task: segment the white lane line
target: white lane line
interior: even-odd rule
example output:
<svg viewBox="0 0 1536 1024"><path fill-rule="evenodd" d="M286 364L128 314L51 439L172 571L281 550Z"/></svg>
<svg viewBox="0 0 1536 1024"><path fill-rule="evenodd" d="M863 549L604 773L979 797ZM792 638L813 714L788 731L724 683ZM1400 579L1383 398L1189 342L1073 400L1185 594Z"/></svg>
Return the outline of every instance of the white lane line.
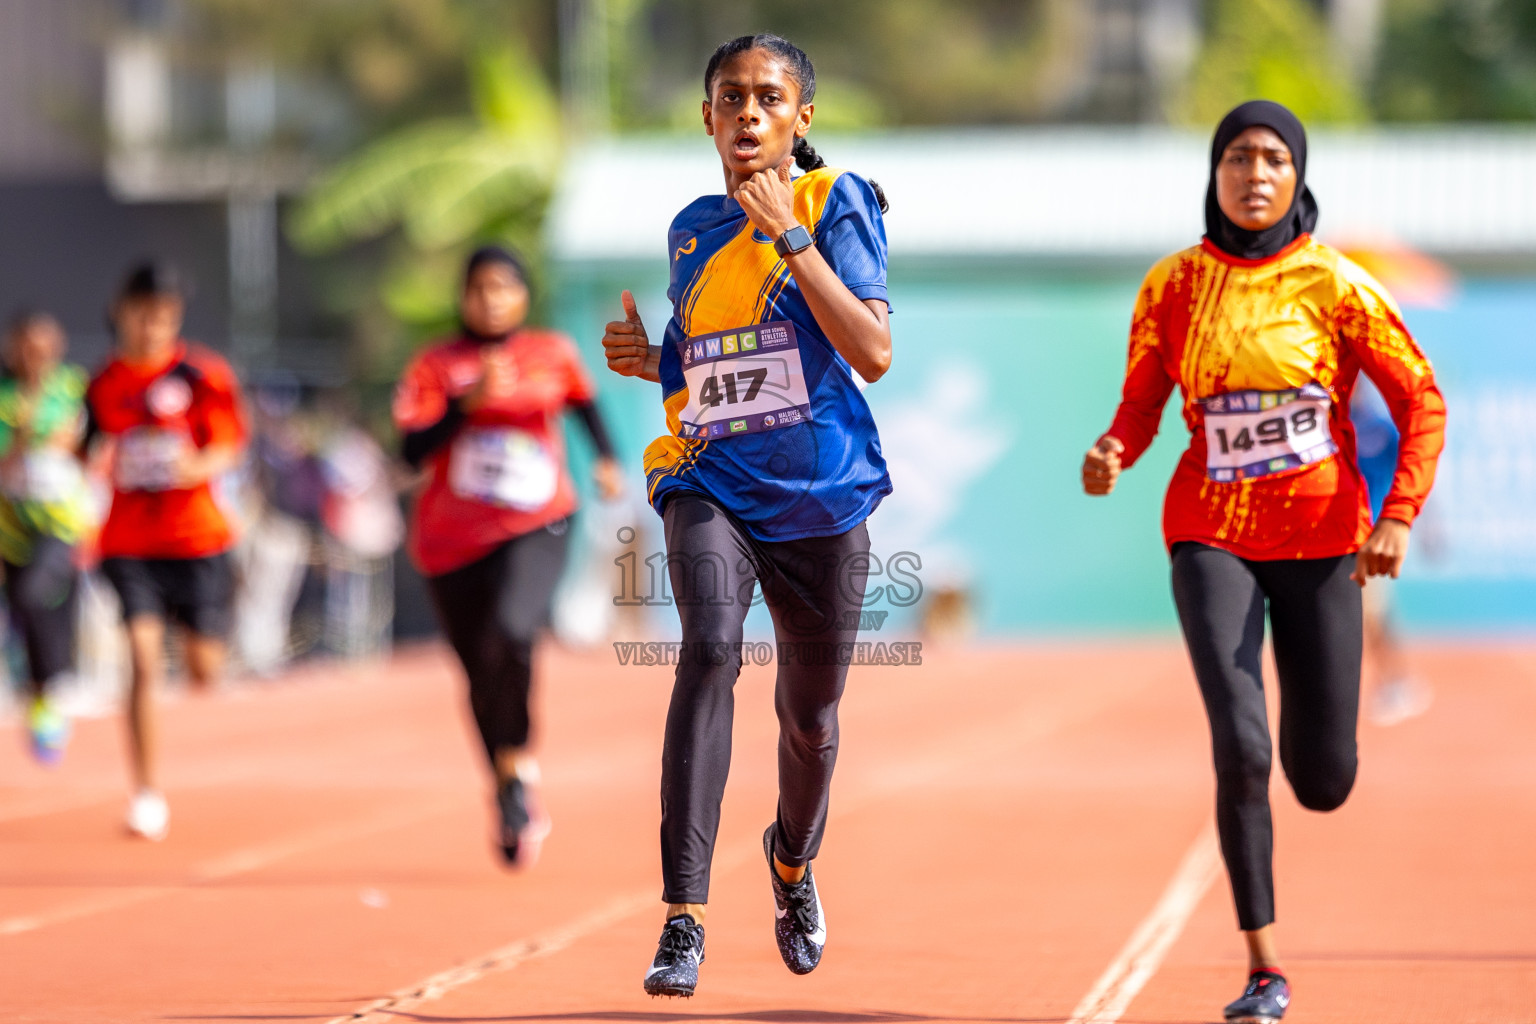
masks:
<svg viewBox="0 0 1536 1024"><path fill-rule="evenodd" d="M1182 932L1188 920L1221 871L1219 851L1213 826L1207 824L1191 844L1159 901L1076 1009L1067 1024L1115 1024L1142 989L1157 971L1170 947Z"/></svg>
<svg viewBox="0 0 1536 1024"><path fill-rule="evenodd" d="M378 1024L395 1019L399 1014L492 974L513 969L523 963L555 954L587 935L604 929L643 910L658 906L658 893L654 887L641 892L633 892L577 919L564 927L551 930L527 939L521 939L476 958L473 962L448 969L364 1006L349 1014L332 1019L328 1024Z"/></svg>
<svg viewBox="0 0 1536 1024"><path fill-rule="evenodd" d="M521 964L558 953L586 936L603 930L641 912L658 910L661 906L658 888L651 887L614 900L565 926L512 942L480 956L469 962L440 972L370 1003L346 1015L334 1018L326 1024L384 1024L395 1020L397 1015L496 973L512 970ZM723 874L763 855L760 841L738 842L715 855L714 868L715 874Z"/></svg>
<svg viewBox="0 0 1536 1024"><path fill-rule="evenodd" d="M103 788L99 790L75 792L64 795L54 792L39 794L30 799L23 798L0 808L0 823L61 813L109 801L117 797L119 790Z"/></svg>
<svg viewBox="0 0 1536 1024"><path fill-rule="evenodd" d="M874 775L850 797L833 802L831 818L838 819L879 800L935 780L965 766L1015 749L1090 717L1118 698L1106 689L1100 692L1087 689L1075 693L1065 705L1045 709L1029 707L1010 717L955 734ZM443 971L327 1022L331 1024L387 1024L401 1013L493 974L560 952L581 939L643 911L659 909L659 893L652 889L620 898L560 928L515 941L458 966ZM763 855L756 837L716 852L713 869L718 876Z"/></svg>
<svg viewBox="0 0 1536 1024"><path fill-rule="evenodd" d="M409 825L444 810L442 801L434 800L403 809L395 809L363 818L322 826L289 838L234 851L193 865L184 881L174 885L138 886L92 895L32 913L0 919L0 937L25 933L99 913L145 902L199 885L223 880L260 869L283 859L315 849Z"/></svg>
<svg viewBox="0 0 1536 1024"><path fill-rule="evenodd" d="M174 891L168 887L131 887L60 904L33 914L15 916L0 920L0 936L19 934L97 913L134 905Z"/></svg>
<svg viewBox="0 0 1536 1024"><path fill-rule="evenodd" d="M395 808L362 818L325 825L291 837L239 850L200 863L191 872L194 882L216 881L257 870L284 859L312 850L406 826L447 810L442 799L435 797L428 801L403 808Z"/></svg>

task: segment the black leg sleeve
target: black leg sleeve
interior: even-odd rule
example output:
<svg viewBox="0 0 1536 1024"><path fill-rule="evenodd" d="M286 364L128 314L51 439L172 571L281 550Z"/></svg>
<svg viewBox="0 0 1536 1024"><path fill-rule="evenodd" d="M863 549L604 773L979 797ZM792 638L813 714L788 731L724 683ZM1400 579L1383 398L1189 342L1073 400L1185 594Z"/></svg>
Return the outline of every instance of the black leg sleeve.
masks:
<svg viewBox="0 0 1536 1024"><path fill-rule="evenodd" d="M1332 811L1343 804L1353 787L1358 765L1356 736L1359 702L1363 634L1361 589L1350 577L1355 556L1255 564L1269 599L1269 612L1281 695L1279 745L1281 764L1300 804L1315 811Z"/></svg>
<svg viewBox="0 0 1536 1024"><path fill-rule="evenodd" d="M730 763L735 683L740 672L743 625L757 575L750 540L742 527L712 501L692 495L680 495L667 502L664 517L669 576L681 622L683 646L666 723L662 762L661 803L661 846L665 901L671 903L707 903L711 862Z"/></svg>
<svg viewBox="0 0 1536 1024"><path fill-rule="evenodd" d="M868 575L869 536L863 523L844 534L764 546L773 568L763 585L779 643L775 703L780 729L778 754L779 794L775 856L787 866L799 866L817 857L825 827L839 739L838 714Z"/></svg>
<svg viewBox="0 0 1536 1024"><path fill-rule="evenodd" d="M5 565L5 589L13 620L22 637L26 651L32 692L40 695L46 683L73 668L76 633L76 608L79 574L74 562L74 549L62 540L49 536L39 536L34 541L32 559L27 565Z"/></svg>
<svg viewBox="0 0 1536 1024"><path fill-rule="evenodd" d="M540 630L547 624L553 593L563 570L568 540L568 521L562 521L510 540L478 561L427 581L444 633L459 656L468 677L470 704L488 758L493 763L498 750L526 746L530 732L529 704L533 649Z"/></svg>
<svg viewBox="0 0 1536 1024"><path fill-rule="evenodd" d="M1208 715L1216 777L1216 817L1221 849L1228 871L1241 929L1253 931L1274 921L1273 832L1268 791L1272 750L1263 690L1261 662L1265 608L1264 596L1250 566L1233 554L1205 545L1184 542L1175 547L1172 562L1173 594L1195 674Z"/></svg>

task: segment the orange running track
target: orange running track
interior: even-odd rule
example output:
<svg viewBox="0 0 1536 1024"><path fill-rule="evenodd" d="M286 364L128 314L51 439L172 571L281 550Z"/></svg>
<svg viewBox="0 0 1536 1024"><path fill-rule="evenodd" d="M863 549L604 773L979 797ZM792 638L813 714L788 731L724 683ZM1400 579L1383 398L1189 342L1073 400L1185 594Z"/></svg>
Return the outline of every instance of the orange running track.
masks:
<svg viewBox="0 0 1536 1024"><path fill-rule="evenodd" d="M1199 701L1180 648L1161 643L927 651L923 667L854 668L844 703L843 742L826 845L817 867L831 929L827 955L816 974L796 979L778 961L759 835L775 811L771 669L749 667L739 686L735 761L721 829L700 994L691 1001L651 1001L639 987L659 930L658 758L671 669L618 667L615 657L548 652L541 661L542 761L555 829L536 870L511 875L492 856L488 786L472 744L455 667L439 648L407 651L381 667L315 670L166 704L163 729L173 825L164 844L131 841L120 831L125 793L118 721L82 722L63 767L48 771L31 764L16 730L0 747L0 1021L798 1022L864 1024L941 1021L1210 1023L1239 988L1245 971L1224 877L1214 871L1207 744ZM1414 662L1438 695L1428 714L1386 730L1363 724L1361 782L1343 811L1323 817L1300 810L1276 774L1280 935L1297 995L1288 1022L1510 1022L1536 1020L1536 650L1518 647L1417 649Z"/></svg>

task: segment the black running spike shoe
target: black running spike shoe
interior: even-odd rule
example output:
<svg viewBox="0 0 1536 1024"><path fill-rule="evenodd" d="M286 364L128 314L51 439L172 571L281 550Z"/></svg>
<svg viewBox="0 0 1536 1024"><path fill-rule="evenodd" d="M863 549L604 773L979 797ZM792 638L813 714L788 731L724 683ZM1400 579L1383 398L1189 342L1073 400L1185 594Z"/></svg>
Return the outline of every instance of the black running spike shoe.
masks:
<svg viewBox="0 0 1536 1024"><path fill-rule="evenodd" d="M497 800L500 817L499 845L504 858L509 865L522 868L530 867L537 861L543 842L550 830L550 822L531 786L516 777L504 782L498 789Z"/></svg>
<svg viewBox="0 0 1536 1024"><path fill-rule="evenodd" d="M776 915L775 934L781 957L790 971L798 975L808 974L819 965L826 939L825 917L810 865L800 883L790 884L782 880L774 865L774 841L777 823L769 825L762 839L772 881Z"/></svg>
<svg viewBox="0 0 1536 1024"><path fill-rule="evenodd" d="M1258 969L1251 972L1245 991L1240 998L1226 1006L1224 1011L1227 1024L1277 1024L1283 1018L1291 998L1289 984L1284 974L1276 970Z"/></svg>
<svg viewBox="0 0 1536 1024"><path fill-rule="evenodd" d="M692 997L697 984L699 966L704 962L704 928L689 914L680 914L667 920L660 937L656 955L644 978L644 991L653 996Z"/></svg>

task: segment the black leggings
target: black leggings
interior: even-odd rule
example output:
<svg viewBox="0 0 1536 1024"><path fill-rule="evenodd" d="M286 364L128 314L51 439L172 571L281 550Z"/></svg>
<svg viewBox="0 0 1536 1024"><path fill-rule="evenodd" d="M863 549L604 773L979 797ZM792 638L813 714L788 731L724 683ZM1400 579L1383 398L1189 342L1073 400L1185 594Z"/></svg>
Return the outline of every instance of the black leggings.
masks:
<svg viewBox="0 0 1536 1024"><path fill-rule="evenodd" d="M863 523L838 536L776 542L754 540L741 523L709 498L682 493L668 502L664 513L669 575L681 621L683 645L667 719L662 762L661 841L665 902L707 903L711 862L730 763L735 685L740 669L743 625L757 582L772 616L779 647L774 706L780 723L776 857L790 867L807 863L817 855L823 834L838 743L837 710L848 668L836 646L855 641L868 571L869 536Z"/></svg>
<svg viewBox="0 0 1536 1024"><path fill-rule="evenodd" d="M4 586L12 620L24 643L32 694L41 695L47 683L73 667L76 629L76 603L79 573L74 563L74 548L56 537L41 535L34 538L32 559L26 565L4 564Z"/></svg>
<svg viewBox="0 0 1536 1024"><path fill-rule="evenodd" d="M1362 649L1362 605L1360 589L1350 578L1354 555L1308 560L1250 561L1210 546L1185 541L1173 547L1172 589L1190 655L1209 718L1216 775L1216 817L1222 852L1228 870L1241 929L1254 930L1274 922L1273 835L1268 791L1272 749L1261 675L1266 599L1280 688L1280 760L1298 802L1311 810L1330 811L1342 805L1353 787L1357 768L1356 736Z"/></svg>
<svg viewBox="0 0 1536 1024"><path fill-rule="evenodd" d="M471 708L492 767L499 750L526 746L530 730L529 702L533 648L539 632L548 622L552 597L565 563L570 521L566 519L509 540L478 561L427 580L442 629L467 670Z"/></svg>

